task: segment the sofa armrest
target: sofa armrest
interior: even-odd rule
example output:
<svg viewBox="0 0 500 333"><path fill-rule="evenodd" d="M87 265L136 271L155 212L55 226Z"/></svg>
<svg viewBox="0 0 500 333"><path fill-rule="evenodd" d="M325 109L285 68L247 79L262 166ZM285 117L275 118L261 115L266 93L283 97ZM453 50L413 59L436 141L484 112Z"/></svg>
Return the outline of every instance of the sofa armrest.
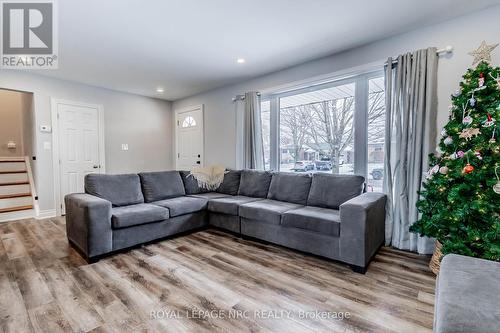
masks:
<svg viewBox="0 0 500 333"><path fill-rule="evenodd" d="M369 192L358 196L340 205L340 217L341 221L340 230L340 255L343 260L353 265L366 268L370 260L384 241L385 237L385 215L386 195L382 193Z"/></svg>
<svg viewBox="0 0 500 333"><path fill-rule="evenodd" d="M112 251L111 206L111 202L92 195L80 193L65 195L66 219L67 238L82 251L87 257L87 259Z"/></svg>

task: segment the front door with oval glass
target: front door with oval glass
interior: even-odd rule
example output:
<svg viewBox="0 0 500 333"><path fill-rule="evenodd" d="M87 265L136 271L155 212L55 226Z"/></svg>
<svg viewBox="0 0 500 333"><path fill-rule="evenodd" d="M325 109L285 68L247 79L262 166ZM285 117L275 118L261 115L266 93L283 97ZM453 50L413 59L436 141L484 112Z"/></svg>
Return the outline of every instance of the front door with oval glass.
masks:
<svg viewBox="0 0 500 333"><path fill-rule="evenodd" d="M176 170L190 170L194 167L199 167L204 165L204 146L203 123L203 109L201 105L196 107L176 112Z"/></svg>

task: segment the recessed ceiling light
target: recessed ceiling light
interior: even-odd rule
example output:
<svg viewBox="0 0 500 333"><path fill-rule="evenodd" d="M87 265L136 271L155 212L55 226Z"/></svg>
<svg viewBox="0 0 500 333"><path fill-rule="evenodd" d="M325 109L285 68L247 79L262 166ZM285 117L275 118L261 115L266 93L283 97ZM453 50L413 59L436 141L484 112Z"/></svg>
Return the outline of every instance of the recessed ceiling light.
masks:
<svg viewBox="0 0 500 333"><path fill-rule="evenodd" d="M239 64L241 64L245 63L245 59L243 58L239 58L235 61Z"/></svg>
<svg viewBox="0 0 500 333"><path fill-rule="evenodd" d="M164 92L164 88L160 87L159 86L156 90L157 93L163 93Z"/></svg>

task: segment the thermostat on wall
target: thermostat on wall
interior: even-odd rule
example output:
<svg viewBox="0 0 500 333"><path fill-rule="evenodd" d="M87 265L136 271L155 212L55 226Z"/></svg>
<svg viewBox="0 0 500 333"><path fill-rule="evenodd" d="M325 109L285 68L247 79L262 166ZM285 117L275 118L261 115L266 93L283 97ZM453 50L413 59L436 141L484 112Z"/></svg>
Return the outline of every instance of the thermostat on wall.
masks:
<svg viewBox="0 0 500 333"><path fill-rule="evenodd" d="M43 125L40 126L40 131L43 132L47 133L51 133L51 126Z"/></svg>

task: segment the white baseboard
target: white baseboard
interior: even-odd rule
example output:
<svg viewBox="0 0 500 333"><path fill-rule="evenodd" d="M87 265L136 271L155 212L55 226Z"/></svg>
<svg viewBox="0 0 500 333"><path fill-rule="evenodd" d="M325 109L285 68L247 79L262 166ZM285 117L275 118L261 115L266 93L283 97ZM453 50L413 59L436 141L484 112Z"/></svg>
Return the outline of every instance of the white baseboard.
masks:
<svg viewBox="0 0 500 333"><path fill-rule="evenodd" d="M35 218L37 219L41 219L52 218L57 216L56 211L56 209L50 209L48 210L40 210Z"/></svg>

